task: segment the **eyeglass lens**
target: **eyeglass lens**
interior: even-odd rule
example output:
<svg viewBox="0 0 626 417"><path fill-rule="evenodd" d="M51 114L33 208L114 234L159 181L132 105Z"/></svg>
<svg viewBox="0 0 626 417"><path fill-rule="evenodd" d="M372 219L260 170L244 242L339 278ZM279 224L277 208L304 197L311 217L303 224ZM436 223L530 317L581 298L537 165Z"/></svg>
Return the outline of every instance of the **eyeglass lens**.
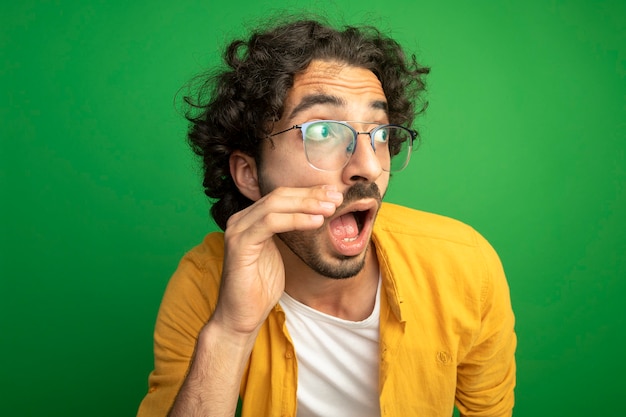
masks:
<svg viewBox="0 0 626 417"><path fill-rule="evenodd" d="M318 169L327 170L338 170L345 166L355 149L356 142L355 131L350 126L343 123L332 121L320 121L306 124L303 128L305 152L309 163ZM410 154L412 138L410 133L407 129L397 126L383 126L369 131L374 143L375 152L384 171L399 172L407 166Z"/></svg>

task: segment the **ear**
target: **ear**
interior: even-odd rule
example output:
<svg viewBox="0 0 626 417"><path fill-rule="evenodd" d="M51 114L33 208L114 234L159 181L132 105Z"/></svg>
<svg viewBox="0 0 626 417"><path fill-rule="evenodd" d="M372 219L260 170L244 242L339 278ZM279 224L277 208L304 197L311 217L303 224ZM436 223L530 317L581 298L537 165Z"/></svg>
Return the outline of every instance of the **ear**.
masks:
<svg viewBox="0 0 626 417"><path fill-rule="evenodd" d="M258 183L258 174L256 162L254 158L240 151L236 150L231 155L229 159L230 170L231 176L235 184L241 193L249 199L253 201L258 201L261 197L261 195Z"/></svg>

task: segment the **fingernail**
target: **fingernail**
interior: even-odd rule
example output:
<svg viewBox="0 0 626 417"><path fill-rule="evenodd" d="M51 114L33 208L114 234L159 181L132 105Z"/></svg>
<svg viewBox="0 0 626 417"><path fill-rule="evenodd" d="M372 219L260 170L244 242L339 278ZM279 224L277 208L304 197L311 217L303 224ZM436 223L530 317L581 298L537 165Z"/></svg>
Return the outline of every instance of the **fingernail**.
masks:
<svg viewBox="0 0 626 417"><path fill-rule="evenodd" d="M329 198L336 201L340 201L343 197L342 193L335 191L330 191L330 190L326 193Z"/></svg>

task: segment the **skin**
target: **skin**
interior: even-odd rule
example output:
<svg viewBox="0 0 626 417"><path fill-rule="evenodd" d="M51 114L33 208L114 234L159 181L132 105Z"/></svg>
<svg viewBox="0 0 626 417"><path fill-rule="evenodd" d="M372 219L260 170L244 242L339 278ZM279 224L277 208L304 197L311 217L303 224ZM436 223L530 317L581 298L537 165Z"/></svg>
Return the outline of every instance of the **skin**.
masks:
<svg viewBox="0 0 626 417"><path fill-rule="evenodd" d="M368 317L374 305L379 272L374 248L371 242L371 226L389 182L389 174L382 169L366 135L359 135L355 152L345 167L337 171L320 171L307 164L299 129L293 129L264 144L261 166L257 166L252 157L235 151L230 158L231 174L240 191L256 203L229 218L225 234L225 254L222 283L215 312L199 335L195 353L187 376L169 416L232 416L235 411L241 377L260 327L284 291L301 302L322 312L355 321ZM368 131L376 124L387 123L386 98L380 82L371 71L328 61L313 61L307 69L294 77L294 83L286 98L284 116L274 125L274 132L314 119L356 120L369 122L352 124L359 131ZM356 243L343 244L333 237L333 220L353 210L368 211L370 216ZM345 199L350 188L370 190L374 183L380 195ZM349 277L328 277L317 267L312 267L312 259L331 270L342 269Z"/></svg>

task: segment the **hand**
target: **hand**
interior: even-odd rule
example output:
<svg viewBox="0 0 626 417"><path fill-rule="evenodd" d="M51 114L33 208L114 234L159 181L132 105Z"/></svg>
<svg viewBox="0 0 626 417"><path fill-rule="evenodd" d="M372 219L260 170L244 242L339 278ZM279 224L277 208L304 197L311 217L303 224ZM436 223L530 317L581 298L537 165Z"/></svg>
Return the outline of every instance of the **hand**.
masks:
<svg viewBox="0 0 626 417"><path fill-rule="evenodd" d="M229 219L225 233L225 254L220 293L215 312L211 320L218 321L228 330L236 334L249 335L254 334L259 328L284 291L285 281L285 273L282 258L273 240L273 236L278 233L300 230L313 230L322 226L325 218L331 216L343 200L343 195L332 186L318 186L309 188L278 188L262 198L249 207L235 214Z"/></svg>

